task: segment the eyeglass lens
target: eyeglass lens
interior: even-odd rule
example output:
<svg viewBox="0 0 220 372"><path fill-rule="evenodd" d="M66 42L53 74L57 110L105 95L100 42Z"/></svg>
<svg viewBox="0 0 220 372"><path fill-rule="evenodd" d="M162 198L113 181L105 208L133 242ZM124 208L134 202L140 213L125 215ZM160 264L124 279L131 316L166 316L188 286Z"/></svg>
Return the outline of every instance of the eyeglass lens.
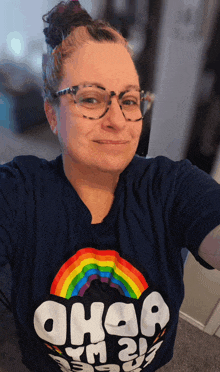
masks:
<svg viewBox="0 0 220 372"><path fill-rule="evenodd" d="M84 116L92 118L99 118L104 114L107 109L111 99L109 93L97 87L84 87L79 89L75 96L76 105L78 109ZM140 92L134 90L130 90L124 93L122 97L118 99L119 104L126 118L134 121L140 119L142 116L140 105L141 102L140 97Z"/></svg>

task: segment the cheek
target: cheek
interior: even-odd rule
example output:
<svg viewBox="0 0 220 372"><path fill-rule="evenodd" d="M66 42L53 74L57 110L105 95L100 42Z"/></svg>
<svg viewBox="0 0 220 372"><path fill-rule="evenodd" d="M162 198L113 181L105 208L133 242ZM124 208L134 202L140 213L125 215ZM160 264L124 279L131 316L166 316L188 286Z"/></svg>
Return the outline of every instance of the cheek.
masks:
<svg viewBox="0 0 220 372"><path fill-rule="evenodd" d="M142 120L141 122L137 122L132 124L131 130L132 136L134 139L139 140L140 137L142 132L142 125L143 127Z"/></svg>
<svg viewBox="0 0 220 372"><path fill-rule="evenodd" d="M80 118L75 115L68 114L63 121L62 125L61 123L61 128L60 133L68 147L71 146L77 147L84 146L85 148L86 142L90 136L90 132L94 129L91 128L91 123L87 123L85 119Z"/></svg>
<svg viewBox="0 0 220 372"><path fill-rule="evenodd" d="M72 118L72 115L63 108L64 109L60 112L59 123L59 127L58 136L60 143L61 143L66 146L68 146L69 141L70 137L74 138L73 129L74 131L74 122Z"/></svg>
<svg viewBox="0 0 220 372"><path fill-rule="evenodd" d="M60 121L59 119L60 131L61 135L65 138L69 137L70 133L74 131L75 129L75 122L73 114L69 111L71 110L66 110L64 106L60 114Z"/></svg>

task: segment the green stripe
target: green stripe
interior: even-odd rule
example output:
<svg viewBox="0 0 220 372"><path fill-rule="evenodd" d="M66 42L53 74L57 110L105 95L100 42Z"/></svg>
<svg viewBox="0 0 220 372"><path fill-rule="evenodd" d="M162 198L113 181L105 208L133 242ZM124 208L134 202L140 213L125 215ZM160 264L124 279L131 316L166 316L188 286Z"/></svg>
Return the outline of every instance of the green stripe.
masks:
<svg viewBox="0 0 220 372"><path fill-rule="evenodd" d="M114 272L114 268L107 266L103 267L93 263L85 266L83 268L82 272L81 272L73 279L68 288L65 299L66 298L69 299L75 287L79 282L80 280L84 278L86 272L92 269L96 269L100 271L101 272L106 272L111 273L113 277L121 282L125 286L131 297L132 298L137 298L137 297L133 290L127 282L120 276Z"/></svg>

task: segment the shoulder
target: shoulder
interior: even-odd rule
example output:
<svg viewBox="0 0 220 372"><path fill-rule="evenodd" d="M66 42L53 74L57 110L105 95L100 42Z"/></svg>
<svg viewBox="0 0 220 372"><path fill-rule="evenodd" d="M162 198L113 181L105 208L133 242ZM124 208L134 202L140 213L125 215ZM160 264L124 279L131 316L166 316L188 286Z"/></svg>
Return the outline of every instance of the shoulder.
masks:
<svg viewBox="0 0 220 372"><path fill-rule="evenodd" d="M61 156L57 157L55 160L49 161L45 159L30 155L26 156L18 156L16 157L11 161L7 163L0 165L0 173L1 175L6 174L4 175L33 174L39 174L39 171L49 171L49 170L57 167L61 160Z"/></svg>
<svg viewBox="0 0 220 372"><path fill-rule="evenodd" d="M194 165L187 159L175 161L163 156L158 156L154 158L146 158L135 155L132 161L129 165L127 171L130 176L134 178L144 176L149 180L166 184L168 186L175 183L177 188L182 185L189 187L189 189L193 187L193 184L201 184L201 188L202 187L206 188L213 184L218 190L220 187L214 179L208 174Z"/></svg>
<svg viewBox="0 0 220 372"><path fill-rule="evenodd" d="M186 160L174 161L168 158L163 156L159 156L154 158L146 158L135 155L132 161L129 165L125 171L125 175L126 174L135 181L140 179L149 183L159 183L161 186L162 182L168 186L174 183L178 180L180 176L184 177L193 171L193 167L190 161Z"/></svg>
<svg viewBox="0 0 220 372"><path fill-rule="evenodd" d="M49 180L51 180L55 185L59 169L62 169L62 157L60 156L55 159L51 161L33 156L18 156L11 161L0 166L0 188L1 192L7 192L7 189L11 195L12 191L21 193L22 190L26 190L28 192L33 189L37 187L41 187L41 188L50 183Z"/></svg>
<svg viewBox="0 0 220 372"><path fill-rule="evenodd" d="M164 156L158 156L154 158L146 157L142 157L138 155L135 155L130 164L131 168L141 170L145 170L143 169L150 170L164 172L168 172L177 170L178 172L179 168L189 168L193 167L193 166L190 161L186 159L178 161L174 161Z"/></svg>

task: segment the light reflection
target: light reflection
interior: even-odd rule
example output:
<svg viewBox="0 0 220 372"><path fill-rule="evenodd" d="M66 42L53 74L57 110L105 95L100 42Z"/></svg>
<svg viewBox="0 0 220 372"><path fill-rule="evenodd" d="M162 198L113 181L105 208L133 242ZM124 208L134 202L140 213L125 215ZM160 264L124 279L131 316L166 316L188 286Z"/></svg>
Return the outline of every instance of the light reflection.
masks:
<svg viewBox="0 0 220 372"><path fill-rule="evenodd" d="M24 51L24 40L22 36L19 32L15 31L14 32L10 32L7 36L7 44L10 51L13 55L19 57L23 55Z"/></svg>

